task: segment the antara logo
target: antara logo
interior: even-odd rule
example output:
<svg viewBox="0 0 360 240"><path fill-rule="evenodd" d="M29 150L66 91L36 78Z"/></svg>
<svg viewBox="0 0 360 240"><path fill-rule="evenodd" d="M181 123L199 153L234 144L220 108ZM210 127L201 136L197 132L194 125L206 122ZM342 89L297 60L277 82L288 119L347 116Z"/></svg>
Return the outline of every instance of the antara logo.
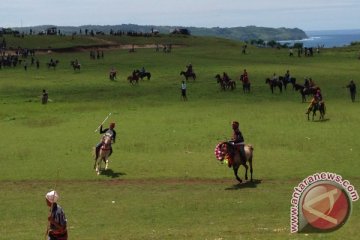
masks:
<svg viewBox="0 0 360 240"><path fill-rule="evenodd" d="M333 173L316 173L304 179L298 186L294 188L294 192L292 196L290 213L291 217L290 222L292 233L297 232L328 232L336 230L345 224L350 216L352 207L352 201L357 201L359 198L358 194L353 186L347 180L343 180L341 176Z"/></svg>

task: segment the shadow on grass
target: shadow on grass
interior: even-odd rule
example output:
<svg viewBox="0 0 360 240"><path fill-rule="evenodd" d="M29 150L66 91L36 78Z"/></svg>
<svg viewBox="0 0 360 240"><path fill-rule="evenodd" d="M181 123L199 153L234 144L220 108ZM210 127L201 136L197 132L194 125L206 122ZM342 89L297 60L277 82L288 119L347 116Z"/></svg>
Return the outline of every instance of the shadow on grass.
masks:
<svg viewBox="0 0 360 240"><path fill-rule="evenodd" d="M313 122L326 122L330 120L329 118L325 118L321 120L320 119L316 120L313 120Z"/></svg>
<svg viewBox="0 0 360 240"><path fill-rule="evenodd" d="M126 175L126 173L119 172L115 172L111 169L108 169L103 171L102 170L101 175L104 175L111 178L119 178L121 176Z"/></svg>
<svg viewBox="0 0 360 240"><path fill-rule="evenodd" d="M227 188L224 189L226 190L237 190L245 188L256 188L258 184L261 184L262 180L257 179L253 179L253 181L248 181L241 183L239 183Z"/></svg>

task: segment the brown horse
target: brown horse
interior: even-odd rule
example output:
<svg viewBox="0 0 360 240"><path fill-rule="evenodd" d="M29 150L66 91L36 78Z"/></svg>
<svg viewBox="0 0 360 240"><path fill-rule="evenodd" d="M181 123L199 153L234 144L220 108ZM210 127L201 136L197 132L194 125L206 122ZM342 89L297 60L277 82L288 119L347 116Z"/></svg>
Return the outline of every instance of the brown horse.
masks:
<svg viewBox="0 0 360 240"><path fill-rule="evenodd" d="M128 76L127 80L128 80L130 84L135 85L133 84L138 84L139 80L139 76L136 74Z"/></svg>
<svg viewBox="0 0 360 240"><path fill-rule="evenodd" d="M146 77L148 81L149 79L150 81L151 75L151 73L149 72L143 72L139 70L137 70L135 71L137 75L138 75L141 80Z"/></svg>
<svg viewBox="0 0 360 240"><path fill-rule="evenodd" d="M319 88L317 87L306 87L302 85L298 84L295 83L294 86L296 91L300 91L299 92L301 95L303 104L305 101L306 103L306 96L309 95L314 95Z"/></svg>
<svg viewBox="0 0 360 240"><path fill-rule="evenodd" d="M279 76L279 79L283 84L285 91L287 88L287 84L291 83L293 87L293 90L295 90L296 78L292 77L289 78L291 79L288 79L284 76Z"/></svg>
<svg viewBox="0 0 360 240"><path fill-rule="evenodd" d="M268 78L266 78L265 83L268 84L269 84L270 88L272 93L274 93L274 88L278 87L280 91L281 94L282 92L283 83L279 80L272 79Z"/></svg>
<svg viewBox="0 0 360 240"><path fill-rule="evenodd" d="M234 90L236 87L236 82L230 79L227 81L224 80L220 75L221 74L218 74L214 77L217 79L217 83L221 84L220 85L220 88L223 90L229 89Z"/></svg>
<svg viewBox="0 0 360 240"><path fill-rule="evenodd" d="M249 163L250 167L250 175L251 173L250 181L253 181L253 164L252 166L253 152L254 148L250 144L246 144L244 147L245 152L246 160L241 159L240 154L239 145L234 145L233 143L229 142L221 142L216 146L215 151L216 158L220 161L223 162L225 158L228 160L228 165L229 167L233 167L234 174L237 180L241 183L242 181L240 177L238 175L238 170L241 165L242 165L246 168L245 175L245 180L248 180L248 174L247 176L248 167L247 162Z"/></svg>
<svg viewBox="0 0 360 240"><path fill-rule="evenodd" d="M105 134L103 138L103 145L100 147L99 156L95 161L94 166L95 172L96 170L97 175L99 175L101 170L101 162L103 161L105 164L105 170L107 170L109 161L108 158L110 154L112 139L110 134Z"/></svg>
<svg viewBox="0 0 360 240"><path fill-rule="evenodd" d="M320 115L319 120L324 120L325 113L326 111L326 107L324 102L320 102L322 103L316 103L312 105L311 110L307 113L308 117L308 120L310 120L310 116L309 118L310 112L314 113L312 115L312 119L313 121L316 114L316 111L319 111Z"/></svg>
<svg viewBox="0 0 360 240"><path fill-rule="evenodd" d="M196 74L193 72L188 72L182 71L181 70L180 75L184 75L185 79L188 80L188 78L192 78L195 82L196 78Z"/></svg>

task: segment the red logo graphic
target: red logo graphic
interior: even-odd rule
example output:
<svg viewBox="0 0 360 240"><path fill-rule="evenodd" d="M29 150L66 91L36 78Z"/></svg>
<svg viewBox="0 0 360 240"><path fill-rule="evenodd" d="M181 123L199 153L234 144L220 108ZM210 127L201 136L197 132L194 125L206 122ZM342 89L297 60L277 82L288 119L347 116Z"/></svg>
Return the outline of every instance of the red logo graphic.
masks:
<svg viewBox="0 0 360 240"><path fill-rule="evenodd" d="M346 221L350 214L351 210L351 203L348 196L344 190L330 183L321 183L314 186L310 187L304 196L302 200L302 211L304 219L309 223L312 227L321 231L331 231L336 229L342 226Z"/></svg>

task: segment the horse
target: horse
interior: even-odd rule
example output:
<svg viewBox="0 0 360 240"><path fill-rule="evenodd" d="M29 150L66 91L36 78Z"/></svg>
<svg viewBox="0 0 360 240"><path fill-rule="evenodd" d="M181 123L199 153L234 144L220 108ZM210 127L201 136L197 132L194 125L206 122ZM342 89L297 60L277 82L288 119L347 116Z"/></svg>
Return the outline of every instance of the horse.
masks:
<svg viewBox="0 0 360 240"><path fill-rule="evenodd" d="M47 64L48 68L53 67L54 71L56 67L59 62L58 60L54 60L56 61L51 61L48 63Z"/></svg>
<svg viewBox="0 0 360 240"><path fill-rule="evenodd" d="M144 72L137 70L135 71L141 80L143 80L144 76L145 77L148 79L146 80L150 80L151 76L151 73L149 72Z"/></svg>
<svg viewBox="0 0 360 240"><path fill-rule="evenodd" d="M253 167L252 163L253 155L254 148L249 144L245 144L244 148L245 152L246 160L242 160L240 156L240 150L238 149L239 145L234 145L234 144L230 142L224 141L225 142L221 142L216 146L215 151L215 155L218 160L222 162L223 162L225 158L228 160L228 166L233 168L234 174L236 179L241 183L242 181L240 177L238 175L238 170L241 165L242 165L246 168L245 175L245 180L248 180L248 174L247 176L248 168L247 162L249 163L250 167L250 181L253 181Z"/></svg>
<svg viewBox="0 0 360 240"><path fill-rule="evenodd" d="M250 91L251 85L249 80L247 80L249 79L245 80L244 75L240 75L240 81L242 82L243 88L243 92L245 93L247 93L245 92L250 93Z"/></svg>
<svg viewBox="0 0 360 240"><path fill-rule="evenodd" d="M111 80L115 80L116 78L117 72L115 71L110 71L109 74L109 79Z"/></svg>
<svg viewBox="0 0 360 240"><path fill-rule="evenodd" d="M139 78L140 77L136 74L128 76L127 80L128 80L130 84L135 85L133 84L138 84Z"/></svg>
<svg viewBox="0 0 360 240"><path fill-rule="evenodd" d="M324 120L325 113L326 109L325 103L323 102L319 102L321 103L317 103L313 104L312 108L311 109L307 114L308 116L308 120L310 120L310 117L309 117L311 110L313 114L312 115L312 120L314 120L314 116L316 115L316 111L319 111L320 113L319 121L320 120Z"/></svg>
<svg viewBox="0 0 360 240"><path fill-rule="evenodd" d="M196 79L196 74L193 72L188 72L182 71L181 70L180 75L184 75L184 76L187 81L189 77L190 79L190 77L193 78L194 82Z"/></svg>
<svg viewBox="0 0 360 240"><path fill-rule="evenodd" d="M220 86L220 87L222 90L226 90L226 85L222 78L221 78L220 74L216 74L215 78L217 81L217 82Z"/></svg>
<svg viewBox="0 0 360 240"><path fill-rule="evenodd" d="M78 69L80 72L81 64L74 62L76 61L71 61L70 64L73 68L75 72L76 69Z"/></svg>
<svg viewBox="0 0 360 240"><path fill-rule="evenodd" d="M274 93L274 88L278 87L280 91L280 93L282 93L282 89L283 83L281 81L272 79L266 78L265 83L268 84L269 84L270 88L272 93Z"/></svg>
<svg viewBox="0 0 360 240"><path fill-rule="evenodd" d="M287 88L287 84L291 83L293 87L293 90L295 90L296 78L292 77L291 76L289 80L288 80L284 77L283 76L279 76L279 80L282 81L285 91Z"/></svg>
<svg viewBox="0 0 360 240"><path fill-rule="evenodd" d="M302 97L302 103L306 102L306 96L309 95L314 95L316 92L318 88L316 87L312 87L306 88L305 86L298 84L295 83L294 86L295 90L300 92L300 93Z"/></svg>
<svg viewBox="0 0 360 240"><path fill-rule="evenodd" d="M94 164L94 168L98 176L99 175L101 170L101 166L102 160L105 164L105 170L107 170L109 161L108 158L110 154L112 139L110 134L105 134L103 138L103 144L100 148L99 155L98 159L96 159Z"/></svg>
<svg viewBox="0 0 360 240"><path fill-rule="evenodd" d="M226 81L222 78L221 78L220 74L218 74L214 77L217 79L217 83L220 83L220 87L224 90L229 89L234 90L236 87L236 82L230 79L227 81Z"/></svg>

